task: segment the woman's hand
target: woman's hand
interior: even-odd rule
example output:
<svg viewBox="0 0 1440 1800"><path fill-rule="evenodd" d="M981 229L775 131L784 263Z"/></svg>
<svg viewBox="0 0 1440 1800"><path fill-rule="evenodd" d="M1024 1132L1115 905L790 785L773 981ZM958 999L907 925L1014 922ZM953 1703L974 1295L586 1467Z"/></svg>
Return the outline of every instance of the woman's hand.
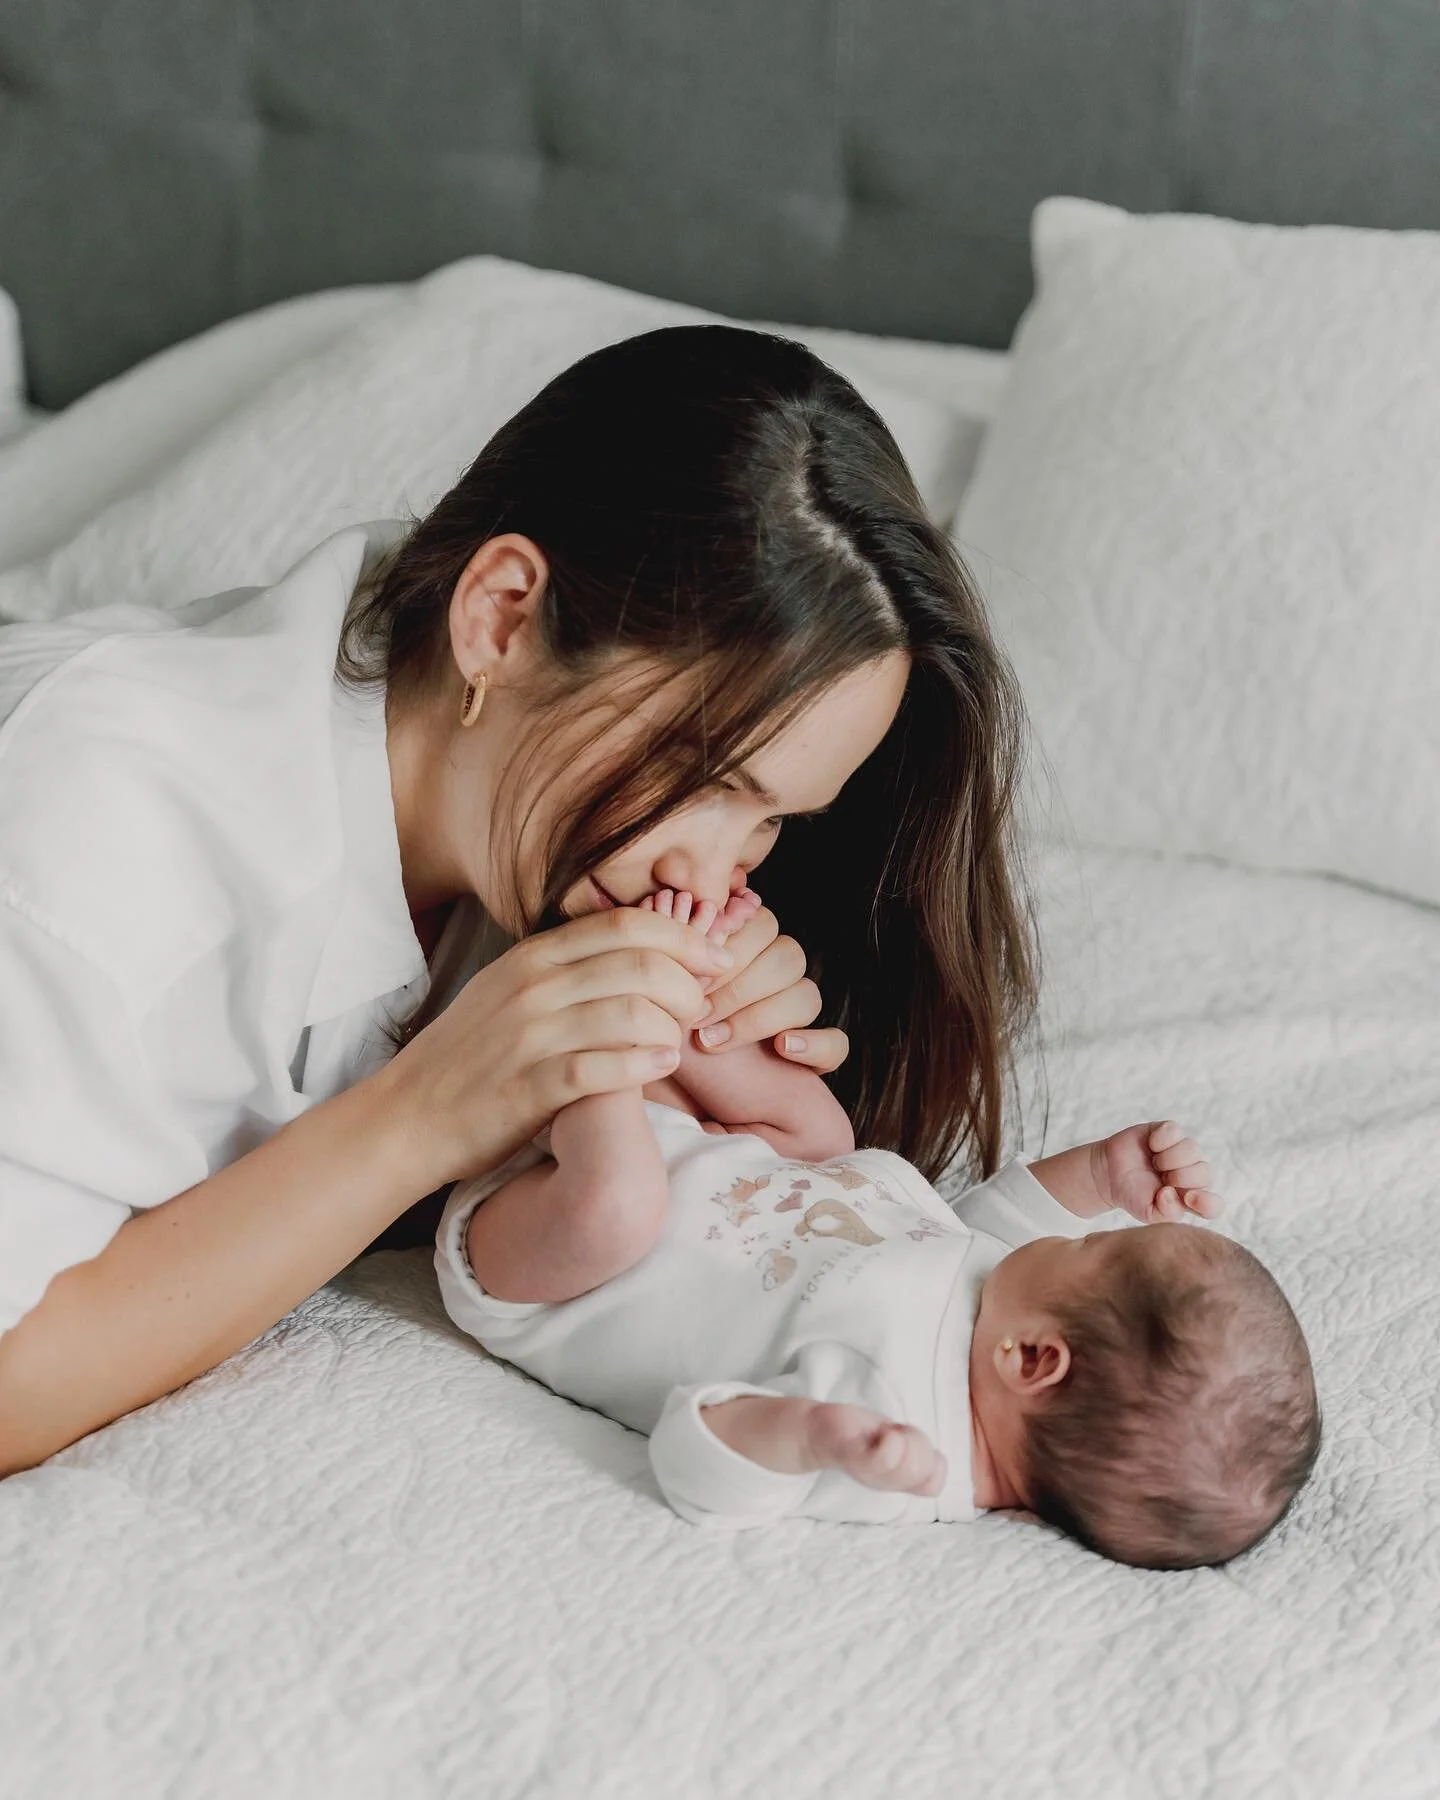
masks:
<svg viewBox="0 0 1440 1800"><path fill-rule="evenodd" d="M726 942L736 962L732 973L717 978L709 993L709 1006L695 1039L706 1050L717 1051L769 1039L778 1055L825 1075L842 1065L848 1053L848 1037L837 1028L810 1028L822 1005L819 989L806 975L807 958L795 939L781 934L776 916L748 889L757 904L752 916Z"/></svg>
<svg viewBox="0 0 1440 1800"><path fill-rule="evenodd" d="M565 1106L585 1096L645 1085L676 1068L682 1036L706 1013L708 985L731 968L731 952L678 920L630 908L592 914L524 940L473 977L452 1003L371 1080L399 1114L411 1153L425 1176L422 1191L493 1169Z"/></svg>

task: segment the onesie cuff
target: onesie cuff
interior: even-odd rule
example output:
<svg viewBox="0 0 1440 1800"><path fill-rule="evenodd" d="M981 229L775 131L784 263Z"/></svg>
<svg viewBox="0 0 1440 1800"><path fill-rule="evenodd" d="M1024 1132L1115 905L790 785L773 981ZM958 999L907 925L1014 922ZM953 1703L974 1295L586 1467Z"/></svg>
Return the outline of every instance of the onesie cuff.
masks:
<svg viewBox="0 0 1440 1800"><path fill-rule="evenodd" d="M434 1264L443 1305L452 1322L495 1354L505 1355L504 1339L547 1309L544 1302L506 1302L486 1293L470 1266L466 1250L467 1229L476 1210L504 1182L539 1160L539 1152L528 1146L496 1173L457 1185L448 1200L437 1231Z"/></svg>
<svg viewBox="0 0 1440 1800"><path fill-rule="evenodd" d="M674 1511L692 1523L724 1529L739 1529L789 1517L802 1506L816 1482L818 1471L794 1476L768 1469L735 1451L712 1432L701 1416L702 1409L742 1395L778 1396L777 1391L735 1381L679 1390L672 1395L650 1439L651 1465L662 1492Z"/></svg>
<svg viewBox="0 0 1440 1800"><path fill-rule="evenodd" d="M965 1224L998 1239L1012 1250L1043 1236L1083 1237L1097 1228L1097 1219L1078 1217L1060 1204L1030 1171L1026 1160L1018 1157L1005 1164L997 1174L954 1201L954 1211Z"/></svg>

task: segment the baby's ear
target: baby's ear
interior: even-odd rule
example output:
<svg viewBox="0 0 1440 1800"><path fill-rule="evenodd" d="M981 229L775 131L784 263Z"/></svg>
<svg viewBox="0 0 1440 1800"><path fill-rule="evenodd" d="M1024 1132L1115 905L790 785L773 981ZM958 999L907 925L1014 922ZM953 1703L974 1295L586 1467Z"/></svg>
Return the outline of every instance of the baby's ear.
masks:
<svg viewBox="0 0 1440 1800"><path fill-rule="evenodd" d="M1002 1337L995 1347L995 1366L1003 1381L1019 1396L1033 1395L1064 1380L1071 1366L1071 1353L1068 1343L1058 1329L1047 1328L1029 1333Z"/></svg>
<svg viewBox="0 0 1440 1800"><path fill-rule="evenodd" d="M1069 1372L1072 1358L1068 1342L1057 1329L1042 1335L1036 1346L1035 1371L1030 1384L1030 1391L1034 1392L1063 1382Z"/></svg>

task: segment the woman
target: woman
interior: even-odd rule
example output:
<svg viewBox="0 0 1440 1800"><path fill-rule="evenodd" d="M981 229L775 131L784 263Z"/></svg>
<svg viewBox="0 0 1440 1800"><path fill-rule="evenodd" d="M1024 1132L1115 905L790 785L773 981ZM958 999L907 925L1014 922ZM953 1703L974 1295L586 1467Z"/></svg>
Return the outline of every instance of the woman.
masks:
<svg viewBox="0 0 1440 1800"><path fill-rule="evenodd" d="M928 522L893 439L851 387L797 344L719 326L659 331L594 354L555 380L511 421L414 532L354 529L324 543L272 590L219 596L171 617L128 609L0 633L0 1321L0 1470L18 1470L217 1363L277 1320L433 1189L494 1167L571 1098L654 1080L695 1026L709 1049L770 1038L780 1053L832 1074L862 1141L898 1148L932 1176L964 1142L981 1172L996 1166L1007 1044L1032 995L1028 941L1005 856L1019 711L978 602L946 538ZM664 885L721 900L764 861L770 902L721 962L687 927L634 905ZM796 941L778 934L776 912L801 929L830 1023Z"/></svg>

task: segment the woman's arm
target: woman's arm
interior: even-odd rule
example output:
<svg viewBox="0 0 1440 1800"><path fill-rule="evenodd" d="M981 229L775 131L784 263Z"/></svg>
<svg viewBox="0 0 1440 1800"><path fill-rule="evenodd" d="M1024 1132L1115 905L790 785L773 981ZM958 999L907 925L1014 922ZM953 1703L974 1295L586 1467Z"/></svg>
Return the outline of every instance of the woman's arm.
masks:
<svg viewBox="0 0 1440 1800"><path fill-rule="evenodd" d="M334 1275L406 1206L428 1191L402 1113L375 1077L300 1116L246 1156L171 1201L133 1216L95 1259L65 1270L52 1281L40 1304L0 1339L0 1475L31 1466L96 1428L191 1380L245 1345Z"/></svg>
<svg viewBox="0 0 1440 1800"><path fill-rule="evenodd" d="M492 1169L562 1107L587 1094L637 1086L674 1067L680 1034L704 1008L700 981L724 966L703 939L674 922L627 910L580 920L519 945L473 978L452 1004L381 1071L288 1124L260 1147L185 1192L128 1220L99 1255L54 1277L40 1302L0 1339L0 1475L31 1466L88 1432L186 1382L237 1350L336 1273L406 1207L441 1184Z"/></svg>

